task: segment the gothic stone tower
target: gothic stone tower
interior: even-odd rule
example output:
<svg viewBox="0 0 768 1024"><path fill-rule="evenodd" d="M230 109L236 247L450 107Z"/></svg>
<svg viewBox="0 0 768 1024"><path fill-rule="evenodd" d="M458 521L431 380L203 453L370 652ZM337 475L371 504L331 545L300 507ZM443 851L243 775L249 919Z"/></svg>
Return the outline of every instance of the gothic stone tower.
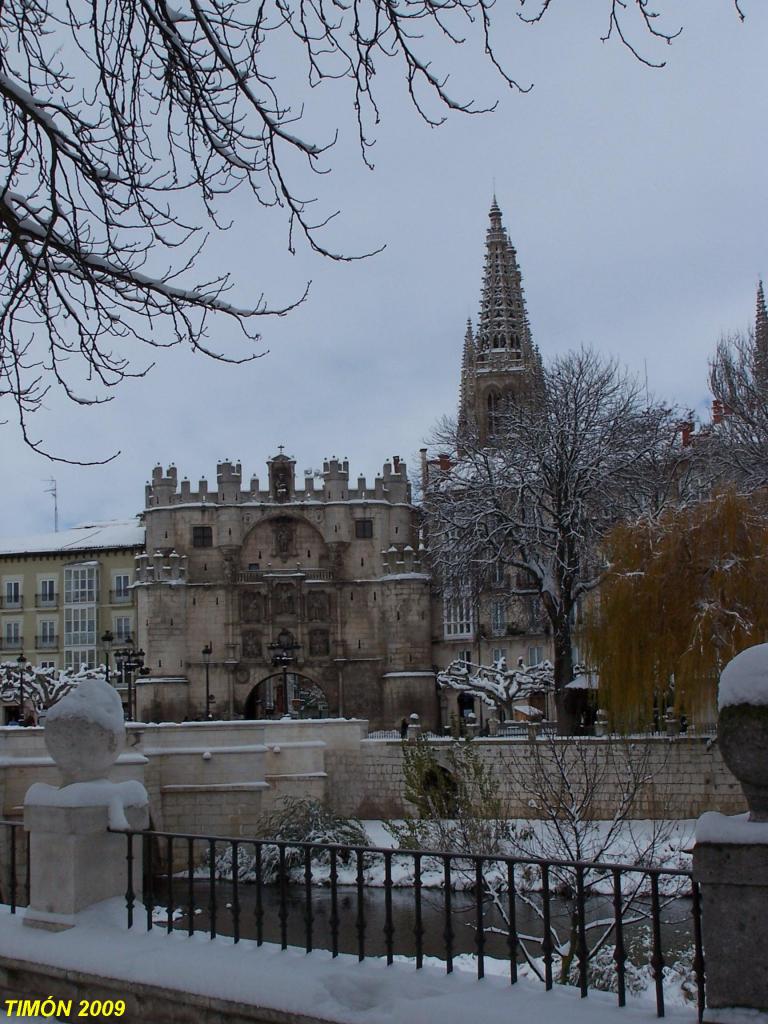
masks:
<svg viewBox="0 0 768 1024"><path fill-rule="evenodd" d="M460 430L478 438L482 444L495 434L503 411L512 403L534 394L541 381L541 359L531 336L517 255L502 221L502 215L494 196L490 211L490 224L487 231L485 261L479 321L474 333L471 322L467 322L462 362L459 414Z"/></svg>

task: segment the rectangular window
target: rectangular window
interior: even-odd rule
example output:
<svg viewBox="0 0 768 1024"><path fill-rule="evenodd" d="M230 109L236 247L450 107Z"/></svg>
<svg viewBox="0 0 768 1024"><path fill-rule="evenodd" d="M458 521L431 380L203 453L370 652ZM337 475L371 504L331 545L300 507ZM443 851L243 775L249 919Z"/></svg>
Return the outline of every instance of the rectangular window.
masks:
<svg viewBox="0 0 768 1024"><path fill-rule="evenodd" d="M39 647L50 647L55 645L57 641L56 634L56 620L41 620L39 623Z"/></svg>
<svg viewBox="0 0 768 1024"><path fill-rule="evenodd" d="M192 539L193 547L199 548L212 547L212 527L208 526L194 526Z"/></svg>
<svg viewBox="0 0 768 1024"><path fill-rule="evenodd" d="M474 630L474 611L471 596L450 596L446 595L443 600L444 630L445 637L472 637Z"/></svg>
<svg viewBox="0 0 768 1024"><path fill-rule="evenodd" d="M369 519L357 519L355 522L355 535L357 539L369 539L373 537L373 520Z"/></svg>
<svg viewBox="0 0 768 1024"><path fill-rule="evenodd" d="M543 660L543 650L541 646L530 646L528 649L528 666L535 666L540 664Z"/></svg>
<svg viewBox="0 0 768 1024"><path fill-rule="evenodd" d="M94 608L66 608L65 613L65 647L76 647L96 644L96 613Z"/></svg>
<svg viewBox="0 0 768 1024"><path fill-rule="evenodd" d="M96 668L96 652L94 648L88 649L67 649L65 652L65 667L72 670L79 671L82 667L91 668Z"/></svg>
<svg viewBox="0 0 768 1024"><path fill-rule="evenodd" d="M17 621L9 621L4 623L3 638L3 645L6 650L10 650L21 649L22 644L21 629L21 623Z"/></svg>
<svg viewBox="0 0 768 1024"><path fill-rule="evenodd" d="M506 631L507 620L506 619L506 605L504 601L496 600L491 603L491 628L494 635L503 635Z"/></svg>
<svg viewBox="0 0 768 1024"><path fill-rule="evenodd" d="M5 599L4 606L7 608L16 608L21 607L22 599L21 582L17 580L8 580L5 584Z"/></svg>
<svg viewBox="0 0 768 1024"><path fill-rule="evenodd" d="M56 665L55 661L42 660L39 664L41 669L55 669Z"/></svg>
<svg viewBox="0 0 768 1024"><path fill-rule="evenodd" d="M127 642L131 636L131 620L130 616L116 616L113 621L114 623L114 628L113 630L116 641L123 643Z"/></svg>
<svg viewBox="0 0 768 1024"><path fill-rule="evenodd" d="M51 605L55 605L57 600L56 589L56 580L52 578L40 580L40 602L41 606Z"/></svg>
<svg viewBox="0 0 768 1024"><path fill-rule="evenodd" d="M495 562L493 566L492 575L492 584L495 586L502 586L505 581L505 574L504 565L500 562Z"/></svg>
<svg viewBox="0 0 768 1024"><path fill-rule="evenodd" d="M95 567L77 567L65 569L65 604L94 603L97 599L97 580Z"/></svg>
<svg viewBox="0 0 768 1024"><path fill-rule="evenodd" d="M466 665L470 665L472 658L470 649L465 649L457 652L457 660L461 661Z"/></svg>
<svg viewBox="0 0 768 1024"><path fill-rule="evenodd" d="M130 601L131 597L131 593L129 589L130 583L130 575L127 573L118 573L113 576L113 588L112 599L114 603L125 603Z"/></svg>
<svg viewBox="0 0 768 1024"><path fill-rule="evenodd" d="M501 669L506 669L507 665L507 652L506 648L492 648L492 663L494 667Z"/></svg>

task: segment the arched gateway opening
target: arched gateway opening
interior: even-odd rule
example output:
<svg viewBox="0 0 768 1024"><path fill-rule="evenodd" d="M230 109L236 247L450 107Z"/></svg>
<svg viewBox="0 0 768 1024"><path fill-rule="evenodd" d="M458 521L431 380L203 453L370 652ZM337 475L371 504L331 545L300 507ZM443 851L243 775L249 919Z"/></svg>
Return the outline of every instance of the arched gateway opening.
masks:
<svg viewBox="0 0 768 1024"><path fill-rule="evenodd" d="M256 684L249 693L244 706L244 717L251 720L268 719L277 719L286 716L303 719L328 717L329 709L328 701L323 690L314 680L300 673L281 670L265 677Z"/></svg>

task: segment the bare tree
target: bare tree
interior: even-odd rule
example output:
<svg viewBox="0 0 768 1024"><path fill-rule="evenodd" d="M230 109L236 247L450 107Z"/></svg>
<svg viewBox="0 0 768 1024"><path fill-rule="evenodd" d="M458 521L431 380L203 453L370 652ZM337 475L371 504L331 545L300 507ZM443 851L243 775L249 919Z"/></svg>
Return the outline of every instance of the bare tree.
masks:
<svg viewBox="0 0 768 1024"><path fill-rule="evenodd" d="M47 455L43 444L30 433L30 418L52 385L80 405L100 404L126 376L142 376L150 367L131 360L135 341L159 348L185 343L208 356L237 363L258 357L250 346L232 351L208 341L210 319L233 321L254 341L259 317L284 314L302 299L301 291L284 305L271 305L263 298L241 305L228 298L229 274L201 282L194 273L195 260L205 242L203 225L217 226L217 199L244 188L257 205L282 207L287 215L290 248L298 231L315 251L334 259L351 258L328 247L321 230L335 214L313 214L313 200L304 196L303 166L324 173L323 158L336 136L318 139L300 132L303 92L326 83L346 82L362 154L366 163L380 109L374 88L377 65L386 59L398 60L413 104L429 124L440 124L448 111L480 112L483 108L449 91L450 51L468 42L476 44L508 87L520 88L495 55L491 11L495 0L364 0L326 5L309 0L4 0L0 8L0 396L13 409L26 443ZM629 5L611 0L610 27L629 46L625 23L634 16L643 32L669 42L678 32L659 30L644 0ZM535 23L547 13L551 0L543 0L538 11L519 13Z"/></svg>
<svg viewBox="0 0 768 1024"><path fill-rule="evenodd" d="M758 308L758 332L738 333L721 339L710 367L709 382L716 404L716 424L709 440L710 457L724 475L742 487L751 490L768 485L768 350L768 325L761 322Z"/></svg>
<svg viewBox="0 0 768 1024"><path fill-rule="evenodd" d="M440 689L452 690L480 700L488 707L503 711L511 717L514 701L526 699L533 695L551 692L554 678L552 663L546 660L534 666L520 665L511 669L503 663L489 666L479 665L457 660L437 674L437 684Z"/></svg>
<svg viewBox="0 0 768 1024"><path fill-rule="evenodd" d="M554 648L554 685L560 731L573 732L576 713L565 688L573 677L573 621L580 601L599 585L604 571L597 545L608 528L626 517L656 514L672 500L679 501L693 472L693 456L679 449L674 411L664 405L648 401L639 385L611 362L586 349L557 358L544 372L541 391L510 407L495 436L485 443L445 422L434 440L440 450L452 452L451 467L432 476L425 499L431 562L447 594L482 589L498 565L510 570L507 595L522 598L539 597L551 625Z"/></svg>
<svg viewBox="0 0 768 1024"><path fill-rule="evenodd" d="M25 720L29 714L35 721L39 714L46 711L86 679L105 679L106 671L103 666L92 669L83 667L79 669L60 669L29 665L20 666L17 661L0 662L0 700L9 703L18 703L23 699L24 706L19 708L21 720Z"/></svg>

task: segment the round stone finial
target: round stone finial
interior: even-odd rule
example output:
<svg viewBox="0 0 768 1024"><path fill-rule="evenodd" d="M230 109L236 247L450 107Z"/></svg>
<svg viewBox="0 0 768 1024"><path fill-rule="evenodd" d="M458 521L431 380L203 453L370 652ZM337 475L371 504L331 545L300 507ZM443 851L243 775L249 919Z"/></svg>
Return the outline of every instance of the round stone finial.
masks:
<svg viewBox="0 0 768 1024"><path fill-rule="evenodd" d="M718 695L719 720L718 727L718 744L726 764L740 782L750 809L749 821L768 822L768 644L759 644L743 651L730 661L721 674Z"/></svg>
<svg viewBox="0 0 768 1024"><path fill-rule="evenodd" d="M122 751L125 741L125 725L121 700L115 689L103 680L94 679L84 681L54 705L46 715L44 737L48 751L62 772L65 784L103 779Z"/></svg>

